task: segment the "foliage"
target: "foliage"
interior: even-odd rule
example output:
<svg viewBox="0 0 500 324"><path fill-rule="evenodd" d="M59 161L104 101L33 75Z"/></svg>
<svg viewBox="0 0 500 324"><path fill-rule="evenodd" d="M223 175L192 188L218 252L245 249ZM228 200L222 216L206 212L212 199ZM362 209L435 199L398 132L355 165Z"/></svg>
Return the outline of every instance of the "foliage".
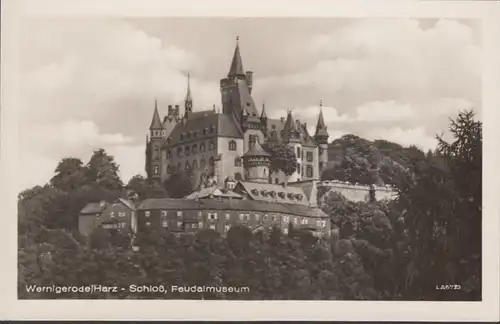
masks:
<svg viewBox="0 0 500 324"><path fill-rule="evenodd" d="M406 285L411 295L421 296L421 298L443 300L457 299L464 300L481 300L482 189L482 124L474 119L473 111L460 112L456 119L451 121L450 130L454 139L450 144L438 136L439 144L436 154L427 154L424 160L414 166L413 170L414 176L408 179L399 187L400 195L399 204L406 209L406 218L409 222L409 228L411 252L411 261L408 266ZM463 288L459 291L441 291L434 289L437 284L459 284Z"/></svg>
<svg viewBox="0 0 500 324"><path fill-rule="evenodd" d="M125 187L132 192L138 194L138 199L157 198L167 197L168 194L165 188L158 183L158 182L147 179L140 175L134 175L129 181Z"/></svg>
<svg viewBox="0 0 500 324"><path fill-rule="evenodd" d="M178 172L173 174L165 181L164 186L167 193L169 197L176 198L182 198L188 195L194 191L194 184L195 182L192 171L186 171Z"/></svg>
<svg viewBox="0 0 500 324"><path fill-rule="evenodd" d="M271 161L270 170L271 172L282 171L287 177L291 175L296 171L297 167L297 158L295 152L293 148L283 143L268 142L263 145L263 148L271 154Z"/></svg>
<svg viewBox="0 0 500 324"><path fill-rule="evenodd" d="M383 183L397 185L399 181L400 177L407 175L414 161L424 157L424 153L415 146L403 147L401 145L384 140L376 140L372 142L354 135L345 135L340 138L335 140L329 144L329 161L334 165L325 170L321 176L322 180L339 180L353 183L368 184L372 184L373 178L369 171L370 167L379 166L379 175Z"/></svg>

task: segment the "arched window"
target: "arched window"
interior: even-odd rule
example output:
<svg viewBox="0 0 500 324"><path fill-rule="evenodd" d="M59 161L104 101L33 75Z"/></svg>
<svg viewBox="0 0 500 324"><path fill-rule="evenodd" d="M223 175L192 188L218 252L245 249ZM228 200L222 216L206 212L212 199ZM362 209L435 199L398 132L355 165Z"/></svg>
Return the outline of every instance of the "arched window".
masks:
<svg viewBox="0 0 500 324"><path fill-rule="evenodd" d="M200 152L205 152L205 143L201 143L200 146Z"/></svg>
<svg viewBox="0 0 500 324"><path fill-rule="evenodd" d="M197 153L197 144L193 144L192 149L192 153L195 154Z"/></svg>
<svg viewBox="0 0 500 324"><path fill-rule="evenodd" d="M182 156L182 147L178 147L177 150L177 154L179 157Z"/></svg>
<svg viewBox="0 0 500 324"><path fill-rule="evenodd" d="M181 171L181 164L182 163L178 162L176 170L177 172Z"/></svg>
<svg viewBox="0 0 500 324"><path fill-rule="evenodd" d="M214 158L212 157L210 157L209 162L212 167L214 164Z"/></svg>
<svg viewBox="0 0 500 324"><path fill-rule="evenodd" d="M240 167L242 163L241 162L241 158L237 157L235 159L235 165L236 167Z"/></svg>
<svg viewBox="0 0 500 324"><path fill-rule="evenodd" d="M168 149L167 154L167 158L170 158L171 156L171 151L172 150Z"/></svg>
<svg viewBox="0 0 500 324"><path fill-rule="evenodd" d="M211 151L215 149L215 144L213 140L211 140L209 144L209 150Z"/></svg>
<svg viewBox="0 0 500 324"><path fill-rule="evenodd" d="M193 162L191 167L193 168L191 169L197 169L198 167L196 158Z"/></svg>
<svg viewBox="0 0 500 324"><path fill-rule="evenodd" d="M276 135L277 135L276 131L273 130L271 133L271 139L276 139Z"/></svg>
<svg viewBox="0 0 500 324"><path fill-rule="evenodd" d="M190 148L191 147L187 146L185 148L185 155L188 156L189 156L190 152Z"/></svg>
<svg viewBox="0 0 500 324"><path fill-rule="evenodd" d="M200 166L203 170L205 168L206 164L206 162L204 158L202 158L200 162Z"/></svg>
<svg viewBox="0 0 500 324"><path fill-rule="evenodd" d="M301 156L301 151L300 147L297 147L297 158L300 158Z"/></svg>
<svg viewBox="0 0 500 324"><path fill-rule="evenodd" d="M185 170L189 170L190 166L189 167L189 163L187 160L185 163Z"/></svg>
<svg viewBox="0 0 500 324"><path fill-rule="evenodd" d="M240 181L242 180L242 176L240 172L236 172L238 173L235 173L235 180Z"/></svg>
<svg viewBox="0 0 500 324"><path fill-rule="evenodd" d="M236 142L233 140L232 139L229 143L229 150L231 151L235 151L236 149Z"/></svg>
<svg viewBox="0 0 500 324"><path fill-rule="evenodd" d="M156 165L154 168L154 174L157 175L159 174L159 166Z"/></svg>

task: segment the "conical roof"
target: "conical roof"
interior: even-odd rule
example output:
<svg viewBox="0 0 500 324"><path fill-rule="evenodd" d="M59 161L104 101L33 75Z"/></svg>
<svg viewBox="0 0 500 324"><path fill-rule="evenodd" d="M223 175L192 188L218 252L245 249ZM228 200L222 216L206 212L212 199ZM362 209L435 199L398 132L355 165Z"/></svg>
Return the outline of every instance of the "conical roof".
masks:
<svg viewBox="0 0 500 324"><path fill-rule="evenodd" d="M233 55L232 61L228 75L228 76L245 75L241 57L240 53L238 39L239 39L237 36L237 42Z"/></svg>
<svg viewBox="0 0 500 324"><path fill-rule="evenodd" d="M155 98L155 105L154 112L152 120L150 127L150 130L154 130L163 129L163 126L161 120L159 116L157 105L157 101Z"/></svg>
<svg viewBox="0 0 500 324"><path fill-rule="evenodd" d="M253 145L251 147L243 156L244 157L269 157L271 156L268 152L263 149L259 142L260 141L255 141Z"/></svg>
<svg viewBox="0 0 500 324"><path fill-rule="evenodd" d="M287 119L286 119L283 131L283 139L285 140L289 140L297 137L298 131L296 121L293 120L293 116L292 115L291 110L288 111Z"/></svg>
<svg viewBox="0 0 500 324"><path fill-rule="evenodd" d="M267 115L265 109L265 104L263 103L262 107L261 118L267 118Z"/></svg>
<svg viewBox="0 0 500 324"><path fill-rule="evenodd" d="M322 108L322 103L320 103L320 110L318 118L317 126L316 127L315 136L329 137L327 130L326 123L325 125Z"/></svg>
<svg viewBox="0 0 500 324"><path fill-rule="evenodd" d="M187 91L185 101L188 102L192 102L191 92L190 87L190 75L188 74Z"/></svg>

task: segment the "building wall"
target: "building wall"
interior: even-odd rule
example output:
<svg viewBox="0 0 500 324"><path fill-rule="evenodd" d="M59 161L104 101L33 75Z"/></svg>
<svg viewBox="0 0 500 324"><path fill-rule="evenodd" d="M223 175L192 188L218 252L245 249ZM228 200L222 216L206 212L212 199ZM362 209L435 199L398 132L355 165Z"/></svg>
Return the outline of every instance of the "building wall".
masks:
<svg viewBox="0 0 500 324"><path fill-rule="evenodd" d="M328 235L330 231L330 222L328 218L303 217L298 215L244 210L140 210L138 213L138 227L139 231L143 230L147 227L156 228L167 228L173 232L194 233L201 229L212 229L222 234L226 234L230 227L234 225L241 225L246 226L252 229L262 224L265 228L270 228L275 225L285 233L287 233L290 221L296 229L301 226L315 227L323 235Z"/></svg>
<svg viewBox="0 0 500 324"><path fill-rule="evenodd" d="M302 146L301 166L302 168L301 175L301 179L304 180L308 180L319 179L318 160L318 147L314 147ZM310 166L312 170L312 176L308 176L307 167ZM312 156L312 161L307 160L308 154L309 152Z"/></svg>
<svg viewBox="0 0 500 324"><path fill-rule="evenodd" d="M209 162L210 158L214 158L217 156L218 144L217 145L218 140L216 136L202 140L195 140L187 141L171 145L168 148L164 149L163 156L165 160L165 166L164 170L165 174L163 178L167 179L172 173L177 172L179 165L181 171L185 171L186 160L193 171L193 164L196 159L197 170L202 170L201 165L203 158L205 161L205 169L211 170L212 168ZM210 142L213 142L213 149L210 151ZM186 155L186 147L189 147L189 155ZM167 169L169 165L172 169L170 174ZM205 147L204 151L200 150L203 143ZM193 153L193 147L196 146L196 153ZM178 148L182 149L180 155L178 153ZM170 149L170 157L168 157L168 152Z"/></svg>
<svg viewBox="0 0 500 324"><path fill-rule="evenodd" d="M99 215L98 213L94 214L89 214L79 215L78 224L79 233L82 235L87 236L85 235L90 235L95 228L96 226L95 224L96 220Z"/></svg>
<svg viewBox="0 0 500 324"><path fill-rule="evenodd" d="M259 129L247 129L244 134L244 144L243 153L247 152L250 148L249 144L250 136L257 136L258 139L260 144L264 143L264 136L263 132Z"/></svg>
<svg viewBox="0 0 500 324"><path fill-rule="evenodd" d="M239 138L217 137L217 153L222 155L221 156L220 166L221 178L223 182L228 176L235 178L236 173L240 173L242 176L244 175L243 162L241 158L244 152L244 144L243 139ZM236 151L229 151L229 144L232 140L236 142ZM240 160L240 166L236 166L235 161L238 157Z"/></svg>
<svg viewBox="0 0 500 324"><path fill-rule="evenodd" d="M320 177L322 173L328 166L328 144L319 144L318 152L319 156L319 161L318 165L319 169L319 175Z"/></svg>
<svg viewBox="0 0 500 324"><path fill-rule="evenodd" d="M120 231L125 233L135 227L135 215L133 215L135 212L123 204L118 202L117 203L113 203L106 207L101 213L95 220L95 227L100 226L105 229L116 229Z"/></svg>

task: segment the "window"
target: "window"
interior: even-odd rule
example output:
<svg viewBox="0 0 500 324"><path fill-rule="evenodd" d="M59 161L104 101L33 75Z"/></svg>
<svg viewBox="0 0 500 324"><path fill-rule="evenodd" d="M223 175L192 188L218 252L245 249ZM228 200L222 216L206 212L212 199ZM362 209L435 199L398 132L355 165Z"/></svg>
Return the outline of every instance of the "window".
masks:
<svg viewBox="0 0 500 324"><path fill-rule="evenodd" d="M203 130L203 134L206 135L208 131L208 128L204 128Z"/></svg>
<svg viewBox="0 0 500 324"><path fill-rule="evenodd" d="M319 156L322 156L324 152L323 148L319 148Z"/></svg>
<svg viewBox="0 0 500 324"><path fill-rule="evenodd" d="M203 223L204 222L200 221L198 223L198 228L201 228L199 229L203 228Z"/></svg>
<svg viewBox="0 0 500 324"><path fill-rule="evenodd" d="M322 171L323 167L323 162L320 162L319 165L319 170Z"/></svg>
<svg viewBox="0 0 500 324"><path fill-rule="evenodd" d="M159 167L160 166L156 165L154 167L154 174L157 175L159 174Z"/></svg>
<svg viewBox="0 0 500 324"><path fill-rule="evenodd" d="M204 158L203 157L200 163L200 166L203 170L205 168L206 164L206 162Z"/></svg>
<svg viewBox="0 0 500 324"><path fill-rule="evenodd" d="M256 221L260 221L260 215L259 214L255 214L255 219Z"/></svg>
<svg viewBox="0 0 500 324"><path fill-rule="evenodd" d="M187 146L185 148L185 155L188 156L190 155L190 148L191 147Z"/></svg>
<svg viewBox="0 0 500 324"><path fill-rule="evenodd" d="M268 220L268 216L266 213L263 217L263 220L266 221Z"/></svg>
<svg viewBox="0 0 500 324"><path fill-rule="evenodd" d="M209 162L212 167L214 164L214 158L212 157L210 157Z"/></svg>
<svg viewBox="0 0 500 324"><path fill-rule="evenodd" d="M294 224L298 224L298 217L294 217Z"/></svg>
<svg viewBox="0 0 500 324"><path fill-rule="evenodd" d="M146 211L145 214L146 217L150 217L150 211Z"/></svg>
<svg viewBox="0 0 500 324"><path fill-rule="evenodd" d="M195 154L197 153L197 144L193 144L192 149L192 153Z"/></svg>
<svg viewBox="0 0 500 324"><path fill-rule="evenodd" d="M225 214L225 219L228 220L230 220L230 214L228 213Z"/></svg>
<svg viewBox="0 0 500 324"><path fill-rule="evenodd" d="M212 151L215 149L215 143L212 141L210 141L209 146L209 150Z"/></svg>
<svg viewBox="0 0 500 324"><path fill-rule="evenodd" d="M210 229L215 230L216 228L214 224L213 224L209 226Z"/></svg>
<svg viewBox="0 0 500 324"><path fill-rule="evenodd" d="M231 151L235 151L236 149L236 142L233 140L232 139L229 143L229 150Z"/></svg>
<svg viewBox="0 0 500 324"><path fill-rule="evenodd" d="M177 150L177 154L179 157L182 156L182 147L178 147Z"/></svg>
<svg viewBox="0 0 500 324"><path fill-rule="evenodd" d="M277 221L277 219L276 215L272 215L272 221L275 222Z"/></svg>
<svg viewBox="0 0 500 324"><path fill-rule="evenodd" d="M217 213L208 213L208 219L212 220L216 220L217 218Z"/></svg>
<svg viewBox="0 0 500 324"><path fill-rule="evenodd" d="M230 227L230 225L225 225L224 228L224 232L228 233L227 232L229 231Z"/></svg>
<svg viewBox="0 0 500 324"><path fill-rule="evenodd" d="M313 154L312 152L308 152L307 151L306 156L308 162L312 162L313 160Z"/></svg>
<svg viewBox="0 0 500 324"><path fill-rule="evenodd" d="M192 164L192 169L197 169L198 167L197 162L195 159Z"/></svg>
<svg viewBox="0 0 500 324"><path fill-rule="evenodd" d="M181 171L181 164L182 163L178 162L176 170L179 171Z"/></svg>
<svg viewBox="0 0 500 324"><path fill-rule="evenodd" d="M250 219L250 215L248 214L244 215L246 216L246 221L249 221Z"/></svg>
<svg viewBox="0 0 500 324"><path fill-rule="evenodd" d="M182 217L182 211L177 211L177 215L178 217Z"/></svg>
<svg viewBox="0 0 500 324"><path fill-rule="evenodd" d="M284 228L283 231L284 234L288 234L288 228Z"/></svg>
<svg viewBox="0 0 500 324"><path fill-rule="evenodd" d="M115 217L115 212L110 212L110 217L113 218Z"/></svg>
<svg viewBox="0 0 500 324"><path fill-rule="evenodd" d="M279 184L279 179L277 178L275 178L275 184Z"/></svg>
<svg viewBox="0 0 500 324"><path fill-rule="evenodd" d="M254 143L258 141L258 139L257 135L249 135L249 147L252 147Z"/></svg>
<svg viewBox="0 0 500 324"><path fill-rule="evenodd" d="M145 224L146 226L150 226L152 224L150 222L146 222Z"/></svg>
<svg viewBox="0 0 500 324"><path fill-rule="evenodd" d="M205 152L205 143L201 143L200 146L200 152Z"/></svg>
<svg viewBox="0 0 500 324"><path fill-rule="evenodd" d="M307 177L313 177L313 167L310 165L308 165L306 171L307 169Z"/></svg>
<svg viewBox="0 0 500 324"><path fill-rule="evenodd" d="M125 217L126 215L126 213L124 212L119 212L118 215L120 217Z"/></svg>
<svg viewBox="0 0 500 324"><path fill-rule="evenodd" d="M199 226L197 225L199 224L195 223L191 225L192 228L196 228Z"/></svg>
<svg viewBox="0 0 500 324"><path fill-rule="evenodd" d="M170 158L171 156L171 152L170 148L167 152L167 158Z"/></svg>
<svg viewBox="0 0 500 324"><path fill-rule="evenodd" d="M163 220L162 223L162 227L167 228L168 226L168 221L167 220Z"/></svg>
<svg viewBox="0 0 500 324"><path fill-rule="evenodd" d="M297 170L296 170L299 175L300 175L301 171L301 167L300 164L297 164Z"/></svg>
<svg viewBox="0 0 500 324"><path fill-rule="evenodd" d="M187 160L185 163L185 170L189 170L190 168L189 163Z"/></svg>
<svg viewBox="0 0 500 324"><path fill-rule="evenodd" d="M297 147L297 154L296 152L297 158L299 158L301 157L301 151L300 147Z"/></svg>
<svg viewBox="0 0 500 324"><path fill-rule="evenodd" d="M289 221L289 216L283 216L283 222L288 223Z"/></svg>
<svg viewBox="0 0 500 324"><path fill-rule="evenodd" d="M240 172L236 172L238 173L235 173L235 180L240 181L242 180L242 176Z"/></svg>
<svg viewBox="0 0 500 324"><path fill-rule="evenodd" d="M301 221L301 224L308 224L308 222L307 218L305 218L303 217Z"/></svg>
<svg viewBox="0 0 500 324"><path fill-rule="evenodd" d="M177 222L177 227L180 228L184 227L183 226L183 223L180 221Z"/></svg>
<svg viewBox="0 0 500 324"><path fill-rule="evenodd" d="M234 164L236 167L240 167L242 163L241 162L241 158L237 157L235 158L235 162Z"/></svg>
<svg viewBox="0 0 500 324"><path fill-rule="evenodd" d="M161 212L161 216L163 217L167 216L167 211L163 210Z"/></svg>
<svg viewBox="0 0 500 324"><path fill-rule="evenodd" d="M202 217L202 211L198 211L198 213L197 214L199 219L203 218Z"/></svg>
<svg viewBox="0 0 500 324"><path fill-rule="evenodd" d="M245 215L243 214L239 214L239 217L240 221L243 221Z"/></svg>

